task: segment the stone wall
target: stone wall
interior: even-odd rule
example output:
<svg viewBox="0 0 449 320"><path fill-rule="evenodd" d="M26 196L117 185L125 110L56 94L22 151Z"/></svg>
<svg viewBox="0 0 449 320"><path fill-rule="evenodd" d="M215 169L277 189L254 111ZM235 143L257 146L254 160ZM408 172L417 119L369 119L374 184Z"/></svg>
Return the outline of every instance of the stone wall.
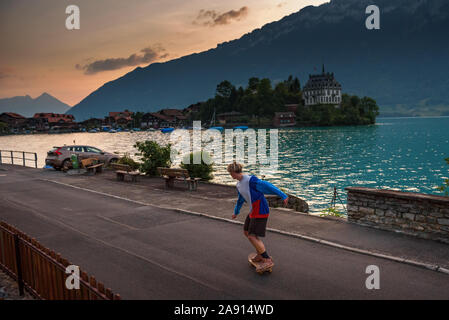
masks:
<svg viewBox="0 0 449 320"><path fill-rule="evenodd" d="M347 208L348 212L348 221L359 224L376 228L395 231L428 239L438 240L449 244L449 197L376 189L356 187L346 187L348 194Z"/></svg>
<svg viewBox="0 0 449 320"><path fill-rule="evenodd" d="M306 201L303 200L295 196L288 194L289 199L287 207L287 208L292 209L296 211L304 213L308 213L309 211L309 207ZM275 195L267 195L265 196L270 207L276 208L281 207L285 207L281 198Z"/></svg>

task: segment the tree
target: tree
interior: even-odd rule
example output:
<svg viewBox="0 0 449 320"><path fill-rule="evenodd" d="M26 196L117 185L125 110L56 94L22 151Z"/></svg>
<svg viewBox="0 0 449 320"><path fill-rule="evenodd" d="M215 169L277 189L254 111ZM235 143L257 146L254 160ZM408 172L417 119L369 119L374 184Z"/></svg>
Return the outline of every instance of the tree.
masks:
<svg viewBox="0 0 449 320"><path fill-rule="evenodd" d="M170 156L171 152L171 145L163 146L159 145L157 142L148 140L143 142L137 142L134 146L140 152L135 155L140 156L142 162L140 166L140 171L149 175L154 176L158 174L157 169L159 167L171 167L171 160Z"/></svg>
<svg viewBox="0 0 449 320"><path fill-rule="evenodd" d="M229 81L225 80L218 84L216 90L216 96L224 98L230 98L231 95L234 90L235 92L235 88Z"/></svg>

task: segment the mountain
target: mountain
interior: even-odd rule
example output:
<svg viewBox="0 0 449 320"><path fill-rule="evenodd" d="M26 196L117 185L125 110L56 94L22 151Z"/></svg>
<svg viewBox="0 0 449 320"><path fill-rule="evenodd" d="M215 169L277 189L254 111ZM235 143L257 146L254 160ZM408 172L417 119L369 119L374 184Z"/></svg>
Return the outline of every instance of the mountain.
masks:
<svg viewBox="0 0 449 320"><path fill-rule="evenodd" d="M298 77L304 85L309 74L321 69L323 62L327 71L334 72L337 80L343 85L343 92L372 97L378 101L382 115L398 115L449 114L449 42L446 37L449 30L449 0L334 0L318 7L309 6L278 21L270 23L243 36L239 39L219 44L216 48L163 63L155 63L143 68L139 67L122 77L107 83L92 93L69 111L79 119L105 116L107 112L128 109L136 111L153 111L163 108L181 108L213 96L217 84L223 80L229 80L235 85L245 85L251 76L267 77L276 82L287 78L290 73ZM375 3L380 9L380 30L369 30L365 27L366 7Z"/></svg>
<svg viewBox="0 0 449 320"><path fill-rule="evenodd" d="M28 95L24 96L18 96L10 98L0 99L0 113L7 112L12 112L17 113L26 117L32 117L35 113L44 112L59 113L63 114L67 112L70 108L70 106L66 104L55 98L47 93L43 93L42 95L34 99Z"/></svg>

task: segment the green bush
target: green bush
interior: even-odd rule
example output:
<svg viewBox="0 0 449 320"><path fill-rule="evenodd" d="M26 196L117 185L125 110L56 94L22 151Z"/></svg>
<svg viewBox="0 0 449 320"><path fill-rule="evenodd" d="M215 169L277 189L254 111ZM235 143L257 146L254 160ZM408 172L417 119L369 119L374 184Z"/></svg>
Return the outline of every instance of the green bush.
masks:
<svg viewBox="0 0 449 320"><path fill-rule="evenodd" d="M123 157L122 157L116 162L119 164L127 165L131 167L133 171L139 169L140 165L139 163L132 159L128 153L125 153Z"/></svg>
<svg viewBox="0 0 449 320"><path fill-rule="evenodd" d="M326 209L321 212L323 213L319 215L322 216L329 216L338 217L340 218L345 217L345 214L340 212L335 208L331 208L333 207Z"/></svg>
<svg viewBox="0 0 449 320"><path fill-rule="evenodd" d="M170 167L171 165L170 152L171 154L171 145L163 146L159 145L157 142L151 141L145 141L143 142L137 142L134 147L140 152L136 154L141 157L140 171L145 174L154 176L158 175L157 168L160 167Z"/></svg>
<svg viewBox="0 0 449 320"><path fill-rule="evenodd" d="M213 178L212 171L213 173L213 164L209 154L205 152L201 151L197 151L197 152L186 155L183 159L181 164L181 168L188 170L190 177L196 178L200 178L203 180L208 181ZM194 155L198 155L198 153L201 158L201 164L193 164ZM203 158L206 159L206 162L203 161ZM190 161L188 161L189 159L190 157Z"/></svg>

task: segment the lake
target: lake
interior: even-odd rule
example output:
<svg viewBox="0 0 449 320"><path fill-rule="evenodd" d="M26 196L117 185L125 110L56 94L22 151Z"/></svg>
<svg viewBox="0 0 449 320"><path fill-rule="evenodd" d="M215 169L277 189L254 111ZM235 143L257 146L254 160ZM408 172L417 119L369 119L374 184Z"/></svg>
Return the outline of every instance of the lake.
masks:
<svg viewBox="0 0 449 320"><path fill-rule="evenodd" d="M359 186L436 194L442 194L436 189L449 175L449 167L443 159L449 156L449 117L437 118L379 118L376 125L368 126L295 128L279 130L279 171L265 178L288 192L306 200L314 213L329 207L335 185L343 201L346 201L345 186ZM159 132L90 133L46 134L4 136L0 137L0 149L36 152L38 156L38 166L43 168L47 151L56 146L75 143L95 146L110 152L129 153L133 156L136 151L133 147L135 142L150 139L163 144L168 141L168 136ZM235 184L226 172L225 165L215 167L214 182ZM255 172L256 167L250 166L247 170Z"/></svg>

